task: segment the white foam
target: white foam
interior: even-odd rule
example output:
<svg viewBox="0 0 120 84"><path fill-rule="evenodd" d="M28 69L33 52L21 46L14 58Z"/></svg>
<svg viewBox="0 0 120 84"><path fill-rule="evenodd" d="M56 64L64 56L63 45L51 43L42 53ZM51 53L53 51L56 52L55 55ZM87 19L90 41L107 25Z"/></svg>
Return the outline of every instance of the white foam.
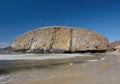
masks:
<svg viewBox="0 0 120 84"><path fill-rule="evenodd" d="M93 60L89 60L86 62L97 62L99 60L95 59Z"/></svg>
<svg viewBox="0 0 120 84"><path fill-rule="evenodd" d="M68 58L72 58L80 56L90 56L92 55L80 54L23 54L19 55L0 55L0 60L40 60L51 59L55 59Z"/></svg>

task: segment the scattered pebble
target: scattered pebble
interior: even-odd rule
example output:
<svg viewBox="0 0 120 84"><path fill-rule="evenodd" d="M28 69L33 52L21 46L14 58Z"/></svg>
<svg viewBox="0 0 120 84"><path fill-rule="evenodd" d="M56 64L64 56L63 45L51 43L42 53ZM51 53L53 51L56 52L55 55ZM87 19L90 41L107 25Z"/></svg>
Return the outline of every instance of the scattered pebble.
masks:
<svg viewBox="0 0 120 84"><path fill-rule="evenodd" d="M74 63L70 63L71 67L73 64Z"/></svg>
<svg viewBox="0 0 120 84"><path fill-rule="evenodd" d="M105 60L105 58L101 58L101 60Z"/></svg>

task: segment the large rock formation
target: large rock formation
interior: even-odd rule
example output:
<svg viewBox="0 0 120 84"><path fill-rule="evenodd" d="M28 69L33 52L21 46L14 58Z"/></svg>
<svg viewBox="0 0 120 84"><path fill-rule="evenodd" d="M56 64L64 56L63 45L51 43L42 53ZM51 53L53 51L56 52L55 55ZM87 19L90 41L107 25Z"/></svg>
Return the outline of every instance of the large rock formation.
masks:
<svg viewBox="0 0 120 84"><path fill-rule="evenodd" d="M12 48L17 51L32 52L46 53L46 52L50 53L65 52L78 52L95 51L106 51L108 49L108 45L109 43L107 39L101 35L93 31L85 29L77 28L64 27L58 26L52 26L54 27L49 27L41 28L31 31L28 32L20 36L15 39L13 45L12 43Z"/></svg>

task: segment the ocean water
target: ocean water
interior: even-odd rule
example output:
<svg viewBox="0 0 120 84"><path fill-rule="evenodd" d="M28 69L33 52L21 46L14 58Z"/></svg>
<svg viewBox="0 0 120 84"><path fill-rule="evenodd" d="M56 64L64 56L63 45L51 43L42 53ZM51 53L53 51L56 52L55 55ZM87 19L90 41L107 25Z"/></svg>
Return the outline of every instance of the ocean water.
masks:
<svg viewBox="0 0 120 84"><path fill-rule="evenodd" d="M52 60L48 59L43 61L44 60L35 60L37 59L31 60L22 60L24 59L18 60L0 60L0 84L91 84L120 84L120 56L118 55L95 55L97 56L83 57L83 59L80 55L80 57L63 59L57 60L56 59Z"/></svg>

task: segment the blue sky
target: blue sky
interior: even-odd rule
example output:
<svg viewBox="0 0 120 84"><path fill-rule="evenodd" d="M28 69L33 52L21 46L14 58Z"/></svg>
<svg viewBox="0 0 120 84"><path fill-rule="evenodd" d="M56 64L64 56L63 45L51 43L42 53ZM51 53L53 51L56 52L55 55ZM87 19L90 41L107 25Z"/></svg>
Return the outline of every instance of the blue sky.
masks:
<svg viewBox="0 0 120 84"><path fill-rule="evenodd" d="M81 28L85 28L93 30L103 35L108 38L110 42L112 42L116 40L120 40L120 1L118 0L0 0L0 43L9 43L11 44L16 37L28 31L39 27L48 26L68 26Z"/></svg>

